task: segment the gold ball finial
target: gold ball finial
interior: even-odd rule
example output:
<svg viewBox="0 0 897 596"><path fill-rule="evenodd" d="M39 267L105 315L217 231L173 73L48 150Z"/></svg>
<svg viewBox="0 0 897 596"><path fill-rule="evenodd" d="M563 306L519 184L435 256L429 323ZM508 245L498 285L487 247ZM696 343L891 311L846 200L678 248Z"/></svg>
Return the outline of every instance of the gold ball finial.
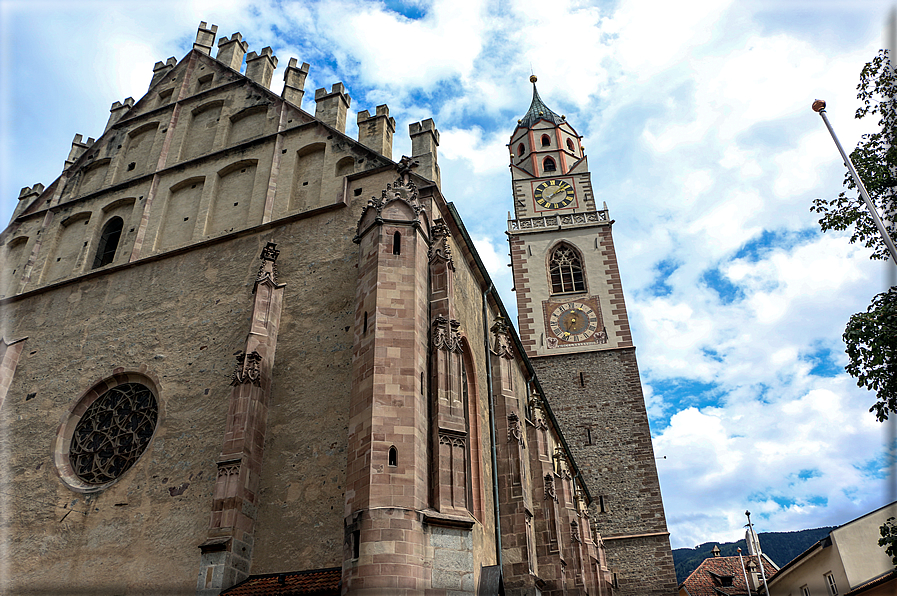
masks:
<svg viewBox="0 0 897 596"><path fill-rule="evenodd" d="M537 82L537 78L535 75L531 75L529 79L531 83L535 83Z"/></svg>
<svg viewBox="0 0 897 596"><path fill-rule="evenodd" d="M825 110L826 106L825 100L817 99L813 102L812 107L813 111L818 113Z"/></svg>

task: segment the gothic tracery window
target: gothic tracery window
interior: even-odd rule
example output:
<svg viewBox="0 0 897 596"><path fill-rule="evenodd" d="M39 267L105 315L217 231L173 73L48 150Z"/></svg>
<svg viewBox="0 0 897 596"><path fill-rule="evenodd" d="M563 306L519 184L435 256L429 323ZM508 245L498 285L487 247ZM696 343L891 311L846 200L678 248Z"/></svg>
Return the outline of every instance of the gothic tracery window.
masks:
<svg viewBox="0 0 897 596"><path fill-rule="evenodd" d="M566 244L562 244L553 251L549 263L549 269L552 293L585 292L585 284L582 264L577 252Z"/></svg>
<svg viewBox="0 0 897 596"><path fill-rule="evenodd" d="M556 171L556 165L554 160L550 157L546 157L543 162L543 171L547 172L551 172Z"/></svg>
<svg viewBox="0 0 897 596"><path fill-rule="evenodd" d="M126 472L144 452L154 433L158 417L158 404L150 388L138 383L126 383L108 390L88 407L75 428L69 449L69 458L74 474L82 481L90 485L102 485L113 481Z"/></svg>

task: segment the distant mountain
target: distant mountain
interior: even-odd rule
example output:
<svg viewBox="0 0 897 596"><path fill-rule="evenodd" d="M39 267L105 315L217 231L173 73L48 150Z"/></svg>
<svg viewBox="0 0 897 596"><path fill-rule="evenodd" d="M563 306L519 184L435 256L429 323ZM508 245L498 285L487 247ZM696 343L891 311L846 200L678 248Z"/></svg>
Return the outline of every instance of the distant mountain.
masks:
<svg viewBox="0 0 897 596"><path fill-rule="evenodd" d="M770 532L758 534L762 553L768 557L780 568L818 541L828 535L835 527L823 527L792 532ZM673 550L673 555L678 584L681 584L704 560L713 556L711 552L715 544L719 546L721 556L737 556L737 549L742 548L742 554L747 554L745 539L732 543L725 543L709 542L701 544L693 549L683 548Z"/></svg>

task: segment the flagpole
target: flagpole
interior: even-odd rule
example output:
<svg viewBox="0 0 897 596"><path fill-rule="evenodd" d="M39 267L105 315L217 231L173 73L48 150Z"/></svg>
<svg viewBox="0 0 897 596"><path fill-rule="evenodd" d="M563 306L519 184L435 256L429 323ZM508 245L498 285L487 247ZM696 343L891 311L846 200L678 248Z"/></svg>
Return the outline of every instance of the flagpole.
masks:
<svg viewBox="0 0 897 596"><path fill-rule="evenodd" d="M741 564L744 576L747 591L750 596L751 593L751 587L747 575L742 556L742 552L740 548L737 549L738 554Z"/></svg>
<svg viewBox="0 0 897 596"><path fill-rule="evenodd" d="M748 520L748 525L750 532L751 541L755 546L765 591L766 595L769 595L767 580L765 574L765 570L762 559L762 553L759 542L759 539L754 532L750 518L750 512L746 509L745 514Z"/></svg>
<svg viewBox="0 0 897 596"><path fill-rule="evenodd" d="M871 200L863 183L856 171L852 162L843 148L830 123L825 112L826 102L817 98L812 105L812 109L820 115L829 131L855 183L858 188L871 216L889 251L893 263L897 263L897 248L894 243L883 224L872 201Z"/></svg>

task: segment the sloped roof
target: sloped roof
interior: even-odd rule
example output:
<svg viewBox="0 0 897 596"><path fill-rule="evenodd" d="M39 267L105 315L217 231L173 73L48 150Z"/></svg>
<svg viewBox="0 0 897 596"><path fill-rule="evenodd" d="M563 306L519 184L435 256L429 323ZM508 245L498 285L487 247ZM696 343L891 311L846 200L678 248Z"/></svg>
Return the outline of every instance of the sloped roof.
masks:
<svg viewBox="0 0 897 596"><path fill-rule="evenodd" d="M341 589L341 567L330 568L293 572L277 573L251 576L242 582L221 592L221 596L303 596L307 595L324 596L339 596Z"/></svg>
<svg viewBox="0 0 897 596"><path fill-rule="evenodd" d="M541 99L537 90L535 76L530 79L533 84L533 96L531 104L527 112L519 122L518 127L531 128L541 119L560 125L566 120L548 108Z"/></svg>
<svg viewBox="0 0 897 596"><path fill-rule="evenodd" d="M691 596L747 596L752 594L745 583L744 572L738 556L728 557L711 557L703 561L698 567L682 584ZM763 554L764 569L768 581L776 572L775 567L771 560ZM758 560L756 556L743 555L745 568L751 560L758 566ZM732 577L732 586L723 586L723 578Z"/></svg>
<svg viewBox="0 0 897 596"><path fill-rule="evenodd" d="M871 590L875 588L883 586L891 582L897 582L897 569L895 569L857 586L853 589L845 594L845 596L850 596Z"/></svg>

